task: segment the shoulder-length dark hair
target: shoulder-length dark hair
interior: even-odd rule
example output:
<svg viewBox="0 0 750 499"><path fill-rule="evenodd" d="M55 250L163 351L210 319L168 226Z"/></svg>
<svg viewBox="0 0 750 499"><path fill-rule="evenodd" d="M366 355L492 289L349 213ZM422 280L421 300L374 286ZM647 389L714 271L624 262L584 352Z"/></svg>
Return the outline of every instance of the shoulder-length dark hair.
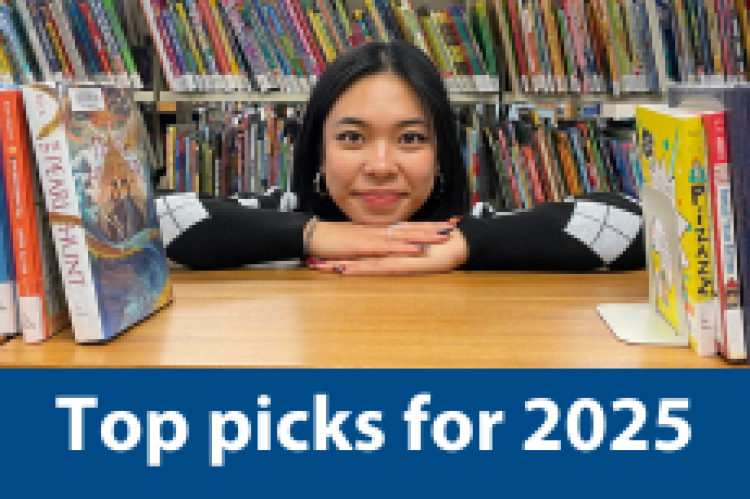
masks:
<svg viewBox="0 0 750 499"><path fill-rule="evenodd" d="M324 124L335 102L343 92L359 80L369 75L389 73L399 76L413 89L432 118L437 147L436 155L442 179L436 181L435 187L424 205L411 217L411 221L441 221L466 212L468 208L468 195L466 187L466 175L461 154L454 117L448 95L440 74L428 57L418 48L404 41L371 42L355 48L340 56L322 74L312 92L302 123L294 153L293 190L297 193L300 209L318 216L325 220L338 221L347 218L329 196L322 196L315 191L313 182L319 171L322 149Z"/></svg>

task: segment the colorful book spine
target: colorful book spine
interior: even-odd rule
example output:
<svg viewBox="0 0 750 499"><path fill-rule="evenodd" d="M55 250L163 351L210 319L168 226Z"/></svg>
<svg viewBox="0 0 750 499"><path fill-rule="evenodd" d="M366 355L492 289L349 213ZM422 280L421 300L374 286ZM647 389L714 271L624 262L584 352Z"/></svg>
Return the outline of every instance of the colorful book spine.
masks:
<svg viewBox="0 0 750 499"><path fill-rule="evenodd" d="M0 4L0 32L8 42L8 50L10 55L17 64L22 83L30 83L36 80L36 76L32 68L30 60L26 51L23 46L22 42L13 19L13 14L12 7L8 0L3 0Z"/></svg>
<svg viewBox="0 0 750 499"><path fill-rule="evenodd" d="M276 54L271 47L272 43L269 40L266 32L259 19L253 7L249 2L240 5L239 13L247 27L252 33L259 49L259 58L265 63L266 67L265 79L268 88L285 88L281 66Z"/></svg>
<svg viewBox="0 0 750 499"><path fill-rule="evenodd" d="M717 292L720 306L720 325L717 337L718 349L726 359L741 360L746 358L746 347L744 339L744 320L741 305L741 284L737 258L737 245L730 174L731 165L729 159L727 143L726 112L707 113L702 116L706 134L712 219Z"/></svg>
<svg viewBox="0 0 750 499"><path fill-rule="evenodd" d="M27 127L22 95L20 89L6 89L0 92L0 111L5 172L6 194L10 208L10 224L12 228L15 266L18 285L19 314L24 340L29 343L43 342L64 327L64 316L67 312L54 308L55 300L52 296L51 282L46 282L45 273L51 268L46 268L47 260L44 254L44 236L43 211L37 211L38 181L27 133Z"/></svg>
<svg viewBox="0 0 750 499"><path fill-rule="evenodd" d="M134 61L130 48L121 26L117 13L111 0L100 0L111 27L112 33L114 37L131 82L132 87L138 89L143 88L143 84Z"/></svg>
<svg viewBox="0 0 750 499"><path fill-rule="evenodd" d="M131 83L130 79L120 48L101 0L89 0L90 9L100 30L105 49L108 53L111 63L112 71L118 86L130 87Z"/></svg>
<svg viewBox="0 0 750 499"><path fill-rule="evenodd" d="M62 72L57 60L57 56L53 50L50 42L46 35L46 27L40 23L40 19L37 13L37 7L36 2L21 2L16 5L25 28L26 35L32 48L36 55L35 59L45 79L59 79Z"/></svg>
<svg viewBox="0 0 750 499"><path fill-rule="evenodd" d="M16 294L17 287L16 283L14 261L14 251L12 237L12 230L10 218L12 215L10 211L11 206L8 202L6 192L6 168L4 154L0 154L0 337L6 337L15 335L21 331L18 316L18 304ZM0 134L0 149L2 149L2 134Z"/></svg>

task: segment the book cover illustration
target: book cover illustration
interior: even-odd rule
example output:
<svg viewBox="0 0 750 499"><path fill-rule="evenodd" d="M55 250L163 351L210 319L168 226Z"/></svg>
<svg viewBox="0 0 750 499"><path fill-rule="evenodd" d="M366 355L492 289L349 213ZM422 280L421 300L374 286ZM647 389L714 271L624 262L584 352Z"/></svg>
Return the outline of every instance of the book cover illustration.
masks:
<svg viewBox="0 0 750 499"><path fill-rule="evenodd" d="M110 338L140 321L171 301L171 285L165 251L161 237L157 215L150 184L150 167L145 151L139 142L137 108L130 91L112 88L71 87L63 107L66 114L65 132L69 148L68 152L90 260L93 281L98 298L104 338Z"/></svg>
<svg viewBox="0 0 750 499"><path fill-rule="evenodd" d="M46 203L77 341L88 342L108 340L145 318L171 301L171 287L167 262L150 183L150 167L143 142L139 141L141 121L131 90L85 86L67 86L48 83L26 86L23 90Z"/></svg>
<svg viewBox="0 0 750 499"><path fill-rule="evenodd" d="M683 326L684 316L681 311L685 299L684 294L682 273L687 266L687 259L683 251L684 246L680 244L688 227L687 222L678 208L676 177L676 163L680 140L679 129L672 117L660 109L653 109L647 106L638 106L636 117L638 133L638 142L643 166L644 182L643 196L650 198L644 204L645 226L648 230L648 254L650 278L653 299L658 313L678 332ZM677 244L670 243L673 239Z"/></svg>

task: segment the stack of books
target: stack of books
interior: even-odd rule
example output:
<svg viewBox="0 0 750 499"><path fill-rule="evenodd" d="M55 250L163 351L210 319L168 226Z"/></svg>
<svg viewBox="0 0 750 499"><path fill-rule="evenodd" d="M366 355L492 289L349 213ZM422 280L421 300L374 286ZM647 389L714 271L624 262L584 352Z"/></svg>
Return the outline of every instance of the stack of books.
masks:
<svg viewBox="0 0 750 499"><path fill-rule="evenodd" d="M277 187L286 192L291 191L292 165L295 139L300 123L300 106L251 105L247 104L237 109L201 111L201 121L197 124L169 126L166 135L166 167L165 188L182 192L192 192L210 196L228 196L245 193L262 194L272 187Z"/></svg>
<svg viewBox="0 0 750 499"><path fill-rule="evenodd" d="M142 88L142 84L112 0L0 0L0 78L4 84L25 84L41 81L90 82L125 87Z"/></svg>
<svg viewBox="0 0 750 499"><path fill-rule="evenodd" d="M642 176L634 142L635 127L632 120L560 119L542 109L524 109L520 114L510 105L507 119L498 120L495 113L480 113L478 128L468 123L460 126L460 134L472 204L487 203L502 211L533 208L542 202L561 201L571 196L595 192L618 192L637 198Z"/></svg>
<svg viewBox="0 0 750 499"><path fill-rule="evenodd" d="M307 92L328 65L347 50L371 40L407 40L422 49L442 72L450 89L468 91L498 91L500 86L499 71L492 19L482 4L470 10L458 5L438 11L423 7L415 9L410 0L366 0L366 9L349 12L341 0L281 0L267 3L256 0L140 0L152 33L171 91L279 90L291 92Z"/></svg>
<svg viewBox="0 0 750 499"><path fill-rule="evenodd" d="M746 87L714 89L714 100L693 100L678 107L656 106L638 106L637 111L637 135L643 173L644 227L655 310L673 327L687 336L693 349L700 355L720 354L728 360L746 360L750 333L744 311L748 311L748 301L743 298L742 283L750 279L749 227L750 211L749 154L747 150L747 131L750 124L750 90Z"/></svg>
<svg viewBox="0 0 750 499"><path fill-rule="evenodd" d="M0 159L2 190L0 209L0 250L2 255L0 294L0 334L8 336L20 332L28 343L42 342L67 326L72 324L76 340L82 342L97 342L109 340L171 302L170 278L150 181L150 167L140 136L142 123L131 90L113 87L45 83L0 89L0 137L3 153ZM17 297L13 291L13 283L17 284Z"/></svg>

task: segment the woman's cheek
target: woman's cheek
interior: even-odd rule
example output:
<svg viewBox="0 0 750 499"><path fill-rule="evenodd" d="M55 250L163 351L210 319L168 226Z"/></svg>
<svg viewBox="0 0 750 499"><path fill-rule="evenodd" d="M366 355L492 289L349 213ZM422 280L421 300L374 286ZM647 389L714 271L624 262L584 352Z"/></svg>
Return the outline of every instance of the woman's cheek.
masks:
<svg viewBox="0 0 750 499"><path fill-rule="evenodd" d="M434 178L437 174L435 166L435 155L429 152L425 152L404 158L401 165L404 165L404 172L407 177L413 189L431 189Z"/></svg>

